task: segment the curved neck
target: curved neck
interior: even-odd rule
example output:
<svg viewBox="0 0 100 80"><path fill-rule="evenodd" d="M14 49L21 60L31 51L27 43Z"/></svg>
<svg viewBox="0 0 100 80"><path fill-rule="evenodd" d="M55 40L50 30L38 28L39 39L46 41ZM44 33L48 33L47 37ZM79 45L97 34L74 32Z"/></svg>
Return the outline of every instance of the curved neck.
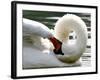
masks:
<svg viewBox="0 0 100 80"><path fill-rule="evenodd" d="M74 26L74 30L77 36L76 42L75 45L77 46L78 50L84 50L86 46L87 39L86 34L86 30L82 27L87 27L83 25L84 26L79 26L81 25L77 26L76 25L76 29Z"/></svg>
<svg viewBox="0 0 100 80"><path fill-rule="evenodd" d="M55 28L56 38L60 40L61 42L62 40L63 45L61 45L65 47L63 47L64 49L63 50L68 53L76 53L74 52L79 53L83 53L84 49L85 51L87 39L86 34L86 26L83 20L80 20L82 19L77 16L73 15L66 15L64 16L60 19L58 21L56 24ZM68 39L67 41L68 37L68 36L71 30L75 31L77 38L75 43L70 45L69 43L68 45ZM72 51L69 51L70 50Z"/></svg>

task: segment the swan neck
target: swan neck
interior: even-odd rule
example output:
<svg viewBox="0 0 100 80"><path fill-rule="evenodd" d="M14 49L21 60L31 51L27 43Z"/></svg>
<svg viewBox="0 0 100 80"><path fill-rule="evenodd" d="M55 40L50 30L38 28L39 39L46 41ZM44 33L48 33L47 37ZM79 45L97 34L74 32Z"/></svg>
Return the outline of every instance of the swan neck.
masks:
<svg viewBox="0 0 100 80"><path fill-rule="evenodd" d="M63 45L65 45L69 48L71 48L72 50L72 48L83 51L85 49L86 45L87 38L86 33L86 25L83 20L79 17L74 15L66 15L64 16L58 20L57 24L56 22L55 30L56 36L61 42L62 40L62 43L66 42L68 43ZM75 43L70 45L69 43L68 45L69 39L68 40L69 36L70 31L74 31L76 34L77 38Z"/></svg>

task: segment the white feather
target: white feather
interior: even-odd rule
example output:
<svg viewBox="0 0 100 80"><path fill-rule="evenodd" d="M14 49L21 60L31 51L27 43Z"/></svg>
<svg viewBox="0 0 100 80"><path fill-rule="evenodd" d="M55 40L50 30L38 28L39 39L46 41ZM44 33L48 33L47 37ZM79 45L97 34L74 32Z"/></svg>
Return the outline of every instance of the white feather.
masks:
<svg viewBox="0 0 100 80"><path fill-rule="evenodd" d="M65 15L57 21L55 28L55 34L56 38L58 38L61 42L62 40L63 45L62 43L62 51L65 55L64 56L60 56L59 59L62 61L67 62L65 63L70 62L76 62L78 60L85 50L86 46L87 39L86 32L86 25L83 20L79 17L75 15L70 14L66 14L68 15ZM70 44L68 38L69 34L72 30L73 31L76 33L77 37L76 42L75 40L74 44Z"/></svg>

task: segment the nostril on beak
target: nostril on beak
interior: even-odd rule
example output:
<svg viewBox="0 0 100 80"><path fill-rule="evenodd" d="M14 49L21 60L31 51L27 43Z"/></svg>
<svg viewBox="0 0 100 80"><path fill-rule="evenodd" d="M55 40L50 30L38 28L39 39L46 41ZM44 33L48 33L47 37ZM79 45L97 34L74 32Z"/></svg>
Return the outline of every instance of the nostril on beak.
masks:
<svg viewBox="0 0 100 80"><path fill-rule="evenodd" d="M61 46L62 46L62 42L61 42L57 39L54 37L52 37L48 39L52 42L53 46L54 44L55 49L53 50L55 54L59 54L64 55L64 53L62 53Z"/></svg>

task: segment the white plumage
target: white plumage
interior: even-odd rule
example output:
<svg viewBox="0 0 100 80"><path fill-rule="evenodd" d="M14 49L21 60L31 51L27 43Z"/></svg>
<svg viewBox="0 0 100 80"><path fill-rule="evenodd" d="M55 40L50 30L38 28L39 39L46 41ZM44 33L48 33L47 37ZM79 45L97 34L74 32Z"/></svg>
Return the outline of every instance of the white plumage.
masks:
<svg viewBox="0 0 100 80"><path fill-rule="evenodd" d="M80 64L76 64L80 58L85 49L86 45L87 38L86 37L86 26L83 20L77 16L70 14L66 14L68 15L65 15L57 21L57 22L55 26L55 35L53 35L47 27L41 23L27 19L23 19L23 36L26 38L23 41L23 59L22 57L23 64L23 68L30 68L47 67L54 67L69 66L78 65ZM47 38L53 37L51 36L54 36L59 40L62 42L62 52L66 55L55 55L53 51L53 47L54 48L52 44ZM77 39L75 43L73 44L69 44L68 37L69 34L71 30L75 31L76 35L77 35ZM28 40L27 38L28 36ZM31 41L28 41L29 40Z"/></svg>
<svg viewBox="0 0 100 80"><path fill-rule="evenodd" d="M60 40L63 44L62 45L62 51L65 55L64 56L60 56L59 59L64 62L69 63L73 62L72 63L77 61L83 53L85 50L87 42L87 39L86 32L87 34L86 30L87 32L86 25L83 20L79 17L75 15L70 14L66 14L68 15L65 15L57 21L56 25L55 26L55 34L56 38ZM69 34L72 30L73 31L76 33L77 38L75 43L73 44L68 43L70 42L68 39Z"/></svg>

